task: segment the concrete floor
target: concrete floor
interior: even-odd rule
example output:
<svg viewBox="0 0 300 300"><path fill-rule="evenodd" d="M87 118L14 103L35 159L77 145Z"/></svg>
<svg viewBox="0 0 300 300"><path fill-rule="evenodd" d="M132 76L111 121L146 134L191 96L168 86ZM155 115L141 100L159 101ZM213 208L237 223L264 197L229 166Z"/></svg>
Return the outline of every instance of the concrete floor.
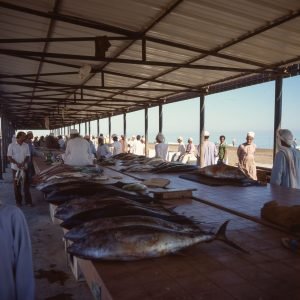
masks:
<svg viewBox="0 0 300 300"><path fill-rule="evenodd" d="M38 190L31 189L33 201L35 206L33 208L24 206L21 208L27 220L31 236L34 268L36 283L36 300L86 300L93 299L92 295L86 283L76 281L67 263L64 247L62 229L57 225L53 225L49 215L49 205L44 201L43 196ZM0 180L0 198L4 203L15 204L12 180L11 171L8 167L3 175L4 180Z"/></svg>

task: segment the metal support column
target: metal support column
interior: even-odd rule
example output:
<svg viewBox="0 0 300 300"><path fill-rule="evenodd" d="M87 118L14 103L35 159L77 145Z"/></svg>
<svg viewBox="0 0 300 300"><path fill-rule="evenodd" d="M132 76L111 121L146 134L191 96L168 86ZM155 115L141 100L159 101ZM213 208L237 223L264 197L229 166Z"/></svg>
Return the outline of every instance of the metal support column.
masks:
<svg viewBox="0 0 300 300"><path fill-rule="evenodd" d="M282 105L282 89L283 79L282 77L278 77L275 81L275 101L274 120L274 131L273 150L273 160L274 160L276 152L277 152L278 144L277 146L276 138L277 130L281 128Z"/></svg>
<svg viewBox="0 0 300 300"><path fill-rule="evenodd" d="M79 123L79 133L80 135L81 127L81 123Z"/></svg>
<svg viewBox="0 0 300 300"><path fill-rule="evenodd" d="M108 120L109 134L109 141L111 138L111 117L109 117Z"/></svg>
<svg viewBox="0 0 300 300"><path fill-rule="evenodd" d="M148 149L148 108L145 108L145 156L147 157L149 156Z"/></svg>
<svg viewBox="0 0 300 300"><path fill-rule="evenodd" d="M2 122L3 118L1 115L1 122L0 126L1 124L0 129L1 129L0 134L0 180L3 180L3 164L2 149L3 132L3 130L2 124L3 120Z"/></svg>
<svg viewBox="0 0 300 300"><path fill-rule="evenodd" d="M88 121L88 135L91 136L91 123L92 122Z"/></svg>
<svg viewBox="0 0 300 300"><path fill-rule="evenodd" d="M159 132L163 133L162 132L163 128L163 108L161 103L159 106Z"/></svg>
<svg viewBox="0 0 300 300"><path fill-rule="evenodd" d="M5 174L8 163L7 152L9 143L11 142L8 137L9 132L8 128L9 128L8 124L8 120L6 118L2 118L3 122L1 128L2 126L2 145L3 163L3 174L4 172ZM10 138L11 140L11 137Z"/></svg>
<svg viewBox="0 0 300 300"><path fill-rule="evenodd" d="M127 137L127 120L126 118L127 116L125 112L123 115L123 133L125 141L126 143Z"/></svg>
<svg viewBox="0 0 300 300"><path fill-rule="evenodd" d="M205 96L206 95L202 94L200 96L200 134L199 141L200 141L199 145L199 149L200 151L199 156L197 160L197 164L201 166L199 167L203 167L204 161L204 153L203 149L204 141L205 120Z"/></svg>
<svg viewBox="0 0 300 300"><path fill-rule="evenodd" d="M100 121L101 120L97 119L97 137L99 137L100 133Z"/></svg>

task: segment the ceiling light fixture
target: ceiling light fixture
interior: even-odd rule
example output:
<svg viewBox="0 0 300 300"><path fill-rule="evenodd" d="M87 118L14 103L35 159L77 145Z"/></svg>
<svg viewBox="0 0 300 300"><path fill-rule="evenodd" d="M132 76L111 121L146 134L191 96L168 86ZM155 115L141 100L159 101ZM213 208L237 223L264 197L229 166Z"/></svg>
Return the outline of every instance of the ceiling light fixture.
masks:
<svg viewBox="0 0 300 300"><path fill-rule="evenodd" d="M95 57L98 58L105 58L105 53L107 52L111 45L107 36L99 36L95 38Z"/></svg>

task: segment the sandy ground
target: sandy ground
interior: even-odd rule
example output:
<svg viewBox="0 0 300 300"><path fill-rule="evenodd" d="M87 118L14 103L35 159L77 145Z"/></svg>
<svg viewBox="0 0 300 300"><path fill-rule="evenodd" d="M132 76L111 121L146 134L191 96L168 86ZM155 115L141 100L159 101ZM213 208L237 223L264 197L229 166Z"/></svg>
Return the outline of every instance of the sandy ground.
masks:
<svg viewBox="0 0 300 300"><path fill-rule="evenodd" d="M62 230L58 225L54 225L51 220L49 214L49 206L43 198L43 194L33 188L32 187L31 192L35 206L33 208L29 207L23 206L21 208L26 218L30 232L32 245L33 259L36 288L36 300L72 300L93 299L92 295L86 283L76 281L67 263L66 256L64 249ZM8 167L4 175L4 180L0 180L0 198L3 203L15 205L14 195L12 181L11 171Z"/></svg>
<svg viewBox="0 0 300 300"><path fill-rule="evenodd" d="M262 166L271 167L273 163L273 150L271 149L257 149L255 155L255 160L257 164L257 165ZM237 154L237 147L234 147L228 146L228 163L231 165L236 165L238 161ZM177 152L177 145L171 144L169 144L169 151ZM149 149L154 149L154 144L149 144Z"/></svg>

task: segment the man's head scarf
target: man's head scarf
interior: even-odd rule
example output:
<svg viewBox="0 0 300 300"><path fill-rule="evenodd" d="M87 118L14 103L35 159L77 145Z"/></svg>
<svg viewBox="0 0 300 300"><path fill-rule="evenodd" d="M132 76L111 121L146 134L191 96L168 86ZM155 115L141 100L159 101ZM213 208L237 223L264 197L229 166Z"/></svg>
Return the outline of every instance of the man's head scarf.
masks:
<svg viewBox="0 0 300 300"><path fill-rule="evenodd" d="M293 135L291 131L287 129L279 129L277 133L277 138L278 136L279 140L284 142L288 145L291 146L293 143ZM281 146L281 143L280 144Z"/></svg>
<svg viewBox="0 0 300 300"><path fill-rule="evenodd" d="M156 137L157 141L161 143L163 143L165 140L165 138L163 134L162 133L158 133Z"/></svg>

